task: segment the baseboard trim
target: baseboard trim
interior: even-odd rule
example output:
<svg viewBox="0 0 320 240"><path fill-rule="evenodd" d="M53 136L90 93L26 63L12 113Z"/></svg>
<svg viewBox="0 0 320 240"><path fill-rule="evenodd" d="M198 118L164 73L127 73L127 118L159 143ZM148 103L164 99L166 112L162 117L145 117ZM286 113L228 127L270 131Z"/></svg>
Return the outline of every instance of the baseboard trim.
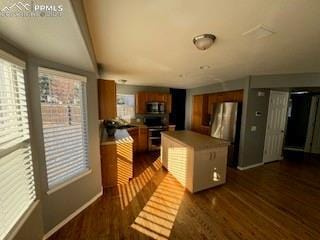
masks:
<svg viewBox="0 0 320 240"><path fill-rule="evenodd" d="M262 162L260 163L251 165L244 167L242 167L238 166L237 169L242 170L240 171L249 169L264 165L264 162Z"/></svg>
<svg viewBox="0 0 320 240"><path fill-rule="evenodd" d="M58 224L48 232L44 235L42 239L45 240L49 238L50 237L61 228L85 209L98 199L103 193L103 188L100 192L86 203L72 213L66 218Z"/></svg>

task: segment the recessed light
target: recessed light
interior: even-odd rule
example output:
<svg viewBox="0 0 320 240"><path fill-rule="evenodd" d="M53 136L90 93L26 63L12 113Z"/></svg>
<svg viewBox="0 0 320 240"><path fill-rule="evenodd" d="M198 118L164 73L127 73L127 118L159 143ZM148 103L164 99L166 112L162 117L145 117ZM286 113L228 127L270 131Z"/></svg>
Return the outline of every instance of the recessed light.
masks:
<svg viewBox="0 0 320 240"><path fill-rule="evenodd" d="M119 84L123 84L127 83L127 80L123 79L119 79L118 82Z"/></svg>
<svg viewBox="0 0 320 240"><path fill-rule="evenodd" d="M199 69L204 70L209 69L211 67L208 65L203 65L199 67L201 68Z"/></svg>

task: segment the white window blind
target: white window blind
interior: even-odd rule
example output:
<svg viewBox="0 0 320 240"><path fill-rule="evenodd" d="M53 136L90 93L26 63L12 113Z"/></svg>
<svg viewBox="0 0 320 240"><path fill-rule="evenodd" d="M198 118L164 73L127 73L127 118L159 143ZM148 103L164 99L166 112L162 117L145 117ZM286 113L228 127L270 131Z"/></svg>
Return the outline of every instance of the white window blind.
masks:
<svg viewBox="0 0 320 240"><path fill-rule="evenodd" d="M50 189L68 180L70 180L89 169L88 162L88 157L87 122L86 99L86 82L84 77L43 68L39 68L39 79L41 103L41 107L43 131L45 152L48 187Z"/></svg>
<svg viewBox="0 0 320 240"><path fill-rule="evenodd" d="M24 64L18 65L20 62L8 54L4 54L1 50L0 55L0 239L4 239L18 221L36 198L35 192L29 132L27 107L24 77L23 70ZM16 60L12 62L6 61L11 59Z"/></svg>

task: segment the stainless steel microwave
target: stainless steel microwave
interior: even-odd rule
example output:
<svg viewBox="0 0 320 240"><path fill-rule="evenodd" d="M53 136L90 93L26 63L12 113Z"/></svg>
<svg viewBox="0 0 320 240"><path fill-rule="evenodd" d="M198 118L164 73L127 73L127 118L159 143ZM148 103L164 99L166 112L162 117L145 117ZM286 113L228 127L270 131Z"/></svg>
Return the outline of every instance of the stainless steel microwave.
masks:
<svg viewBox="0 0 320 240"><path fill-rule="evenodd" d="M147 101L146 106L147 113L157 114L161 114L165 113L165 103L163 102L148 102Z"/></svg>

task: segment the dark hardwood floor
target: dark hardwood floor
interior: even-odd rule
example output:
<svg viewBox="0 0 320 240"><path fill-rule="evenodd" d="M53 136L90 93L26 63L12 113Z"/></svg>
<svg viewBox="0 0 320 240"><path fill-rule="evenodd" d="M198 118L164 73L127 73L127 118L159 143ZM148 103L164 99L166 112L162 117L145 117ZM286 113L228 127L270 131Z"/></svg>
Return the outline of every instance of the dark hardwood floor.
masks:
<svg viewBox="0 0 320 240"><path fill-rule="evenodd" d="M140 155L135 159L134 178L129 184L106 190L103 196L71 221L51 237L50 240L109 239L211 239L304 239L320 239L320 160L312 157L300 160L286 160L243 171L228 169L226 185L214 188L193 195L183 189L179 183L167 172L161 168L157 153Z"/></svg>

